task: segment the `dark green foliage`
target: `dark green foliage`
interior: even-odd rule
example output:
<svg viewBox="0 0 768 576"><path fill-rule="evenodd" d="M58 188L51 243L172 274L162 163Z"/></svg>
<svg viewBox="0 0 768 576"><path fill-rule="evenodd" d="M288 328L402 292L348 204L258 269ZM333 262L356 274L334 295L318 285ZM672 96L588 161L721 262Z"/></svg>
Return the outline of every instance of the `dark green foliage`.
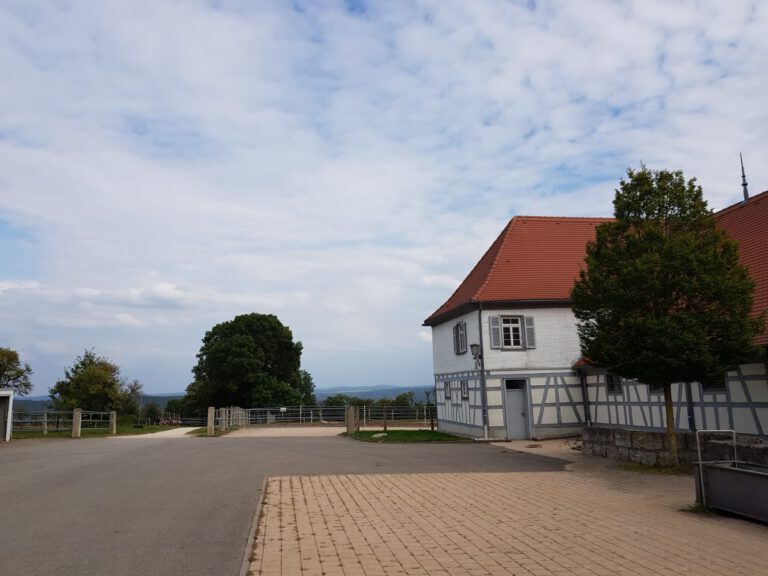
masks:
<svg viewBox="0 0 768 576"><path fill-rule="evenodd" d="M664 391L667 435L675 460L678 452L670 384L677 382L707 382L722 379L724 372L755 354L754 338L763 328L763 320L750 318L754 283L744 268L738 264L738 247L717 225L694 179L685 181L682 172L650 171L643 165L639 171L628 170L628 178L621 182L614 201L616 221L598 226L595 241L587 245L586 264L572 290L573 311L577 319L582 352L591 362L619 376L662 387Z"/></svg>
<svg viewBox="0 0 768 576"><path fill-rule="evenodd" d="M49 393L56 410L70 410L74 408L80 408L84 410L101 411L116 410L121 413L136 413L138 406L138 398L141 392L141 383L136 380L129 383L120 377L120 368L115 364L106 358L97 356L93 350L85 350L82 356L77 357L72 367L65 369L65 377L57 382Z"/></svg>
<svg viewBox="0 0 768 576"><path fill-rule="evenodd" d="M216 325L206 333L199 353L197 365L193 368L194 380L187 388L187 398L190 405L197 413L209 406L234 406L247 407L310 404L314 403L314 385L309 373L300 369L302 346L300 342L294 343L291 331L273 315L251 314L237 316L233 320Z"/></svg>
<svg viewBox="0 0 768 576"><path fill-rule="evenodd" d="M195 415L193 408L189 404L188 397L182 398L175 398L167 401L165 407L165 411L172 414L177 414L183 417L191 417Z"/></svg>
<svg viewBox="0 0 768 576"><path fill-rule="evenodd" d="M356 406L373 405L374 401L369 399L363 399L356 396L339 393L326 397L322 404L325 406L342 406L351 405Z"/></svg>
<svg viewBox="0 0 768 576"><path fill-rule="evenodd" d="M754 351L753 340L762 328L762 323L750 318L754 283L744 268L738 265L738 246L719 229L694 179L685 181L682 172L651 171L643 166L639 171L628 170L628 178L622 181L614 201L616 222L599 225L595 241L587 246L586 265L572 291L573 309L578 321L583 355L618 375L654 385L664 385L674 382L704 382L722 377L724 371L745 359Z"/></svg>
<svg viewBox="0 0 768 576"><path fill-rule="evenodd" d="M412 390L408 392L405 392L398 395L391 401L391 406L399 406L410 407L414 405L414 400L415 394Z"/></svg>
<svg viewBox="0 0 768 576"><path fill-rule="evenodd" d="M159 423L162 414L162 410L158 403L150 402L142 407L141 417L148 420L154 424Z"/></svg>
<svg viewBox="0 0 768 576"><path fill-rule="evenodd" d="M8 348L0 347L0 388L11 388L20 396L24 396L32 390L33 386L29 377L33 372L28 364L21 364L18 353L14 350Z"/></svg>

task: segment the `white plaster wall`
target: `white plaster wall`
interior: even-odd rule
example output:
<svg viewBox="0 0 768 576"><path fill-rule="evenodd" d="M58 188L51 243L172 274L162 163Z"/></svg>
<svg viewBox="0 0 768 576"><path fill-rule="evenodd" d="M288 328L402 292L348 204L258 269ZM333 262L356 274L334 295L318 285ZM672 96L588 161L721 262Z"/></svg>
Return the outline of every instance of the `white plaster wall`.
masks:
<svg viewBox="0 0 768 576"><path fill-rule="evenodd" d="M579 340L576 330L576 320L570 308L532 308L493 310L483 310L482 315L484 357L486 370L530 370L560 368L571 368L580 356ZM453 343L453 326L462 319L467 325L467 345L480 342L477 311L473 311L443 323L432 328L433 358L434 374L442 374L476 370L475 363L469 351L460 355L454 354ZM536 348L531 350L503 350L490 348L490 338L489 317L499 315L520 315L533 317L536 335Z"/></svg>
<svg viewBox="0 0 768 576"><path fill-rule="evenodd" d="M576 329L576 320L570 308L524 308L526 309L483 310L483 337L485 368L489 370L532 370L561 368L571 368L581 356L578 335ZM489 317L501 315L520 315L533 317L536 337L536 348L531 350L503 350L490 348L490 338ZM477 333L477 320L475 315L475 338ZM471 343L478 340L467 340Z"/></svg>
<svg viewBox="0 0 768 576"><path fill-rule="evenodd" d="M449 373L473 371L477 369L468 346L473 343L479 343L478 328L478 319L477 312L473 311L460 317L455 318L432 328L433 364L435 374L445 374ZM462 320L466 323L467 347L467 353L455 355L453 341L453 326Z"/></svg>

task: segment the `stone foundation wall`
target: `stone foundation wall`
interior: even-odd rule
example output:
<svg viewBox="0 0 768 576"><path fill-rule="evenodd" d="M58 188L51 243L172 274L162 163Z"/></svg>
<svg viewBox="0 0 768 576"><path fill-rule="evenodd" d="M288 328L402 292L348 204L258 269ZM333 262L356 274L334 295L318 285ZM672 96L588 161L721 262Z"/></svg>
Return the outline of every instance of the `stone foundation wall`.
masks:
<svg viewBox="0 0 768 576"><path fill-rule="evenodd" d="M648 432L616 428L588 427L583 430L583 453L628 462L650 465L670 465L674 463L666 435L660 432ZM738 460L757 464L768 465L768 445L759 438L747 437L738 439L737 448ZM733 460L732 442L719 440L705 440L703 448L703 460ZM678 449L681 463L692 463L698 461L695 433L678 433Z"/></svg>

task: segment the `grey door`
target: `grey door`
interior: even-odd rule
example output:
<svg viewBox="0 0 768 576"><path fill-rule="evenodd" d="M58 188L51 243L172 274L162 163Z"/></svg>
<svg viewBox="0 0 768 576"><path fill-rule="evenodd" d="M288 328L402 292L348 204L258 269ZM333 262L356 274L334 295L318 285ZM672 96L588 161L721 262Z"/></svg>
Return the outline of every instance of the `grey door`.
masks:
<svg viewBox="0 0 768 576"><path fill-rule="evenodd" d="M528 439L528 426L527 403L526 380L522 379L509 379L505 381L505 412L507 432L508 439Z"/></svg>

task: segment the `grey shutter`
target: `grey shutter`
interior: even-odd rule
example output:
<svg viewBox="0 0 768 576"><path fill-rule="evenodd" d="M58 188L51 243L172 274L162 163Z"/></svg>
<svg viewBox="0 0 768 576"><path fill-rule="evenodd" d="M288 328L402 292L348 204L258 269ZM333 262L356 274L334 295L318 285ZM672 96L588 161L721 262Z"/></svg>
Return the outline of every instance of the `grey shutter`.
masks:
<svg viewBox="0 0 768 576"><path fill-rule="evenodd" d="M492 316L489 318L490 332L490 348L501 348L501 333L500 316Z"/></svg>
<svg viewBox="0 0 768 576"><path fill-rule="evenodd" d="M457 354L459 353L458 332L458 324L454 325L452 330L453 334L453 341L454 353Z"/></svg>
<svg viewBox="0 0 768 576"><path fill-rule="evenodd" d="M536 344L534 322L534 318L529 316L524 317L525 333L525 347L528 349L532 349L536 348Z"/></svg>

